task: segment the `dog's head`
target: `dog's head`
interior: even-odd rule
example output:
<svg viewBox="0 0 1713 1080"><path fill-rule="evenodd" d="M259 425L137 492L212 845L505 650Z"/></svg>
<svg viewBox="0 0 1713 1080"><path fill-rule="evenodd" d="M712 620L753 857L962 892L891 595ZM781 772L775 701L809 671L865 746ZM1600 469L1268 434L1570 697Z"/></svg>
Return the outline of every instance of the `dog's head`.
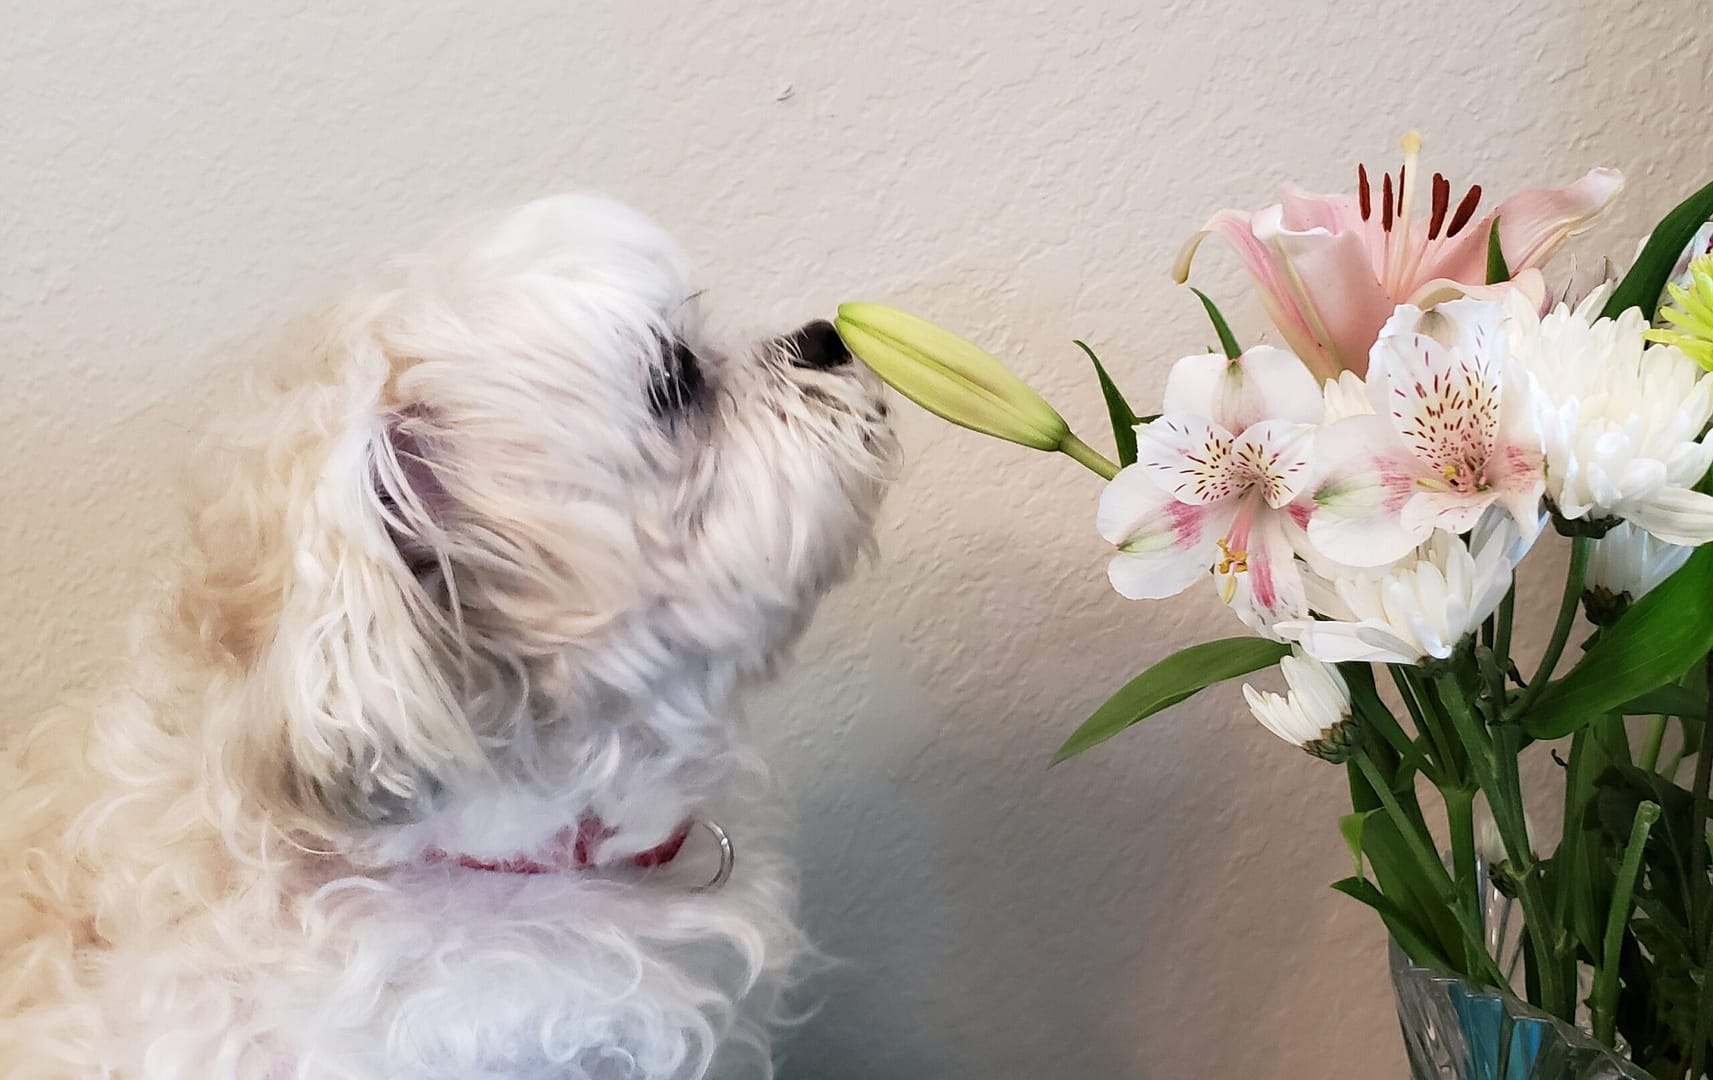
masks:
<svg viewBox="0 0 1713 1080"><path fill-rule="evenodd" d="M867 535L893 449L879 390L825 323L734 349L708 336L685 259L662 231L632 210L601 199L557 196L461 229L343 308L310 374L289 380L252 423L254 445L200 520L207 569L186 593L185 623L201 648L230 671L230 723L210 727L210 757L229 783L282 815L343 829L419 818L447 788L492 782L599 787L602 777L644 761L657 770L729 752L725 703L800 633L821 594L846 573Z"/></svg>

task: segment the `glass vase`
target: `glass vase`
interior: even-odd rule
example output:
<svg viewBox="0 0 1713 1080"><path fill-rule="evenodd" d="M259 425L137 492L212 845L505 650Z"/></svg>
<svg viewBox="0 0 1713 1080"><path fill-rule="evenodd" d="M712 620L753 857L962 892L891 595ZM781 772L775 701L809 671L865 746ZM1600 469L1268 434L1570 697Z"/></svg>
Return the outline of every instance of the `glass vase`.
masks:
<svg viewBox="0 0 1713 1080"><path fill-rule="evenodd" d="M1401 1029L1414 1080L1651 1080L1647 1073L1582 1030L1533 1007L1508 990L1477 985L1455 975L1412 963L1394 940L1389 947L1389 961ZM1483 898L1483 927L1490 951L1510 978L1520 966L1521 917L1513 917L1512 901L1491 885L1483 865L1478 872Z"/></svg>

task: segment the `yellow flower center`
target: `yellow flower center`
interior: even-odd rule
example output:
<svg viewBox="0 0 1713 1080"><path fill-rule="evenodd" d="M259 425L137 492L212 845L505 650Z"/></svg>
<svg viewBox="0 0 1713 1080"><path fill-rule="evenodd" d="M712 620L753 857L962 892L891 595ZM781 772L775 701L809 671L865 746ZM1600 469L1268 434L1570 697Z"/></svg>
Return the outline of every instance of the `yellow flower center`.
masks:
<svg viewBox="0 0 1713 1080"><path fill-rule="evenodd" d="M1221 560L1214 568L1216 573L1223 575L1229 575L1247 571L1247 551L1243 549L1233 551L1226 539L1220 539L1216 542L1222 556Z"/></svg>

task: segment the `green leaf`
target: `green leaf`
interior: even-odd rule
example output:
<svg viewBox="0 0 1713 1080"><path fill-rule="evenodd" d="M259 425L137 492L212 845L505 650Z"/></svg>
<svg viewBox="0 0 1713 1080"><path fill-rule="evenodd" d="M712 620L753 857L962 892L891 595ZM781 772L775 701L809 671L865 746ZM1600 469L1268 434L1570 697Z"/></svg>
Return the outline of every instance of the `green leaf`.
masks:
<svg viewBox="0 0 1713 1080"><path fill-rule="evenodd" d="M1701 226L1713 216L1713 182L1692 195L1668 214L1653 231L1640 255L1611 296L1602 311L1602 316L1614 318L1631 308L1640 308L1650 321L1654 318L1665 286L1685 249Z"/></svg>
<svg viewBox="0 0 1713 1080"><path fill-rule="evenodd" d="M1453 970L1467 974L1464 968L1465 950L1462 932L1455 912L1440 891L1440 882L1429 869L1420 863L1397 823L1385 812L1371 811L1363 829L1363 850L1380 889L1402 915L1431 941L1437 953L1448 960Z"/></svg>
<svg viewBox="0 0 1713 1080"><path fill-rule="evenodd" d="M1342 817L1339 822L1339 829L1354 859L1356 875L1361 875L1363 866L1362 834L1367 812L1357 812Z"/></svg>
<svg viewBox="0 0 1713 1080"><path fill-rule="evenodd" d="M1241 356L1242 351L1223 316L1213 301L1206 294L1191 286L1191 291L1198 297L1212 322L1221 345L1228 359L1235 360Z"/></svg>
<svg viewBox="0 0 1713 1080"><path fill-rule="evenodd" d="M1213 684L1271 666L1290 653L1290 646L1256 637L1225 638L1192 646L1166 657L1120 689L1067 739L1054 756L1055 765L1116 735L1124 729L1187 698Z"/></svg>
<svg viewBox="0 0 1713 1080"><path fill-rule="evenodd" d="M1626 702L1615 710L1625 715L1651 715L1700 717L1706 714L1707 702L1704 694L1699 694L1689 688L1673 683L1645 692Z"/></svg>
<svg viewBox="0 0 1713 1080"><path fill-rule="evenodd" d="M1512 275L1502 252L1499 231L1499 220L1496 216L1492 222L1488 239L1486 280L1489 285L1510 281Z"/></svg>
<svg viewBox="0 0 1713 1080"><path fill-rule="evenodd" d="M1705 601L1713 592L1713 544L1697 548L1683 567L1629 609L1619 621L1607 629L1564 678L1548 686L1523 719L1526 731L1535 739L1557 739L1645 694L1676 681L1690 666L1713 649L1713 606Z"/></svg>
<svg viewBox="0 0 1713 1080"><path fill-rule="evenodd" d="M1368 906L1377 912L1390 933L1413 962L1447 971L1452 970L1450 962L1388 898L1370 882L1360 877L1351 877L1333 883L1332 888Z"/></svg>
<svg viewBox="0 0 1713 1080"><path fill-rule="evenodd" d="M1111 420L1119 463L1122 467L1132 464L1137 460L1137 440L1135 428L1140 421L1124 398L1090 346L1079 339L1072 342L1085 353L1094 366Z"/></svg>

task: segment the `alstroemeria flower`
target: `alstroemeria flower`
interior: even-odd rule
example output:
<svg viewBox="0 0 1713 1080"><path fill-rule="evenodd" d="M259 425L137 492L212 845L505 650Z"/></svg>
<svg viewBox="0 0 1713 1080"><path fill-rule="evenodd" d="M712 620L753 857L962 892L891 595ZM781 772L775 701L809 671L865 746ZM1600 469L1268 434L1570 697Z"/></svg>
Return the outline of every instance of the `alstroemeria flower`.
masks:
<svg viewBox="0 0 1713 1080"><path fill-rule="evenodd" d="M1530 378L1530 394L1545 455L1545 493L1555 513L1565 522L1585 521L1595 533L1623 518L1670 545L1697 546L1713 539L1713 497L1693 490L1713 463L1713 436L1703 436L1713 415L1713 379L1675 345L1645 344L1646 320L1639 309L1631 308L1616 319L1596 318L1611 289L1603 286L1572 310L1562 304L1543 318L1522 302L1510 304L1511 353Z"/></svg>
<svg viewBox="0 0 1713 1080"><path fill-rule="evenodd" d="M1621 173L1597 168L1567 188L1520 191L1485 216L1476 217L1483 190L1473 185L1454 206L1449 182L1437 172L1430 181L1428 222L1417 223L1420 138L1412 133L1403 140L1405 160L1396 180L1388 173L1376 193L1364 168L1358 169L1359 187L1356 195L1315 195L1288 186L1277 203L1256 212L1221 210L1185 245L1174 270L1179 282L1186 280L1198 243L1212 233L1231 242L1260 291L1268 314L1294 352L1322 378L1334 376L1342 369L1365 373L1372 344L1395 307L1406 302L1429 307L1429 301L1485 284L1487 245L1492 222L1497 217L1501 249L1513 274L1542 266L1565 238L1581 230L1610 203L1622 186Z"/></svg>
<svg viewBox="0 0 1713 1080"><path fill-rule="evenodd" d="M1378 566L1397 560L1440 528L1459 534L1470 530L1490 505L1503 505L1530 539L1539 522L1539 504L1544 485L1539 435L1529 403L1529 381L1510 359L1504 305L1467 299L1445 302L1428 313L1409 305L1399 307L1374 346L1366 386L1374 414L1351 416L1319 430L1315 452L1324 476L1314 495L1317 511L1308 525L1311 543L1329 558L1353 566Z"/></svg>
<svg viewBox="0 0 1713 1080"><path fill-rule="evenodd" d="M1108 573L1115 588L1129 599L1157 599L1175 595L1212 571L1224 600L1257 629L1305 611L1301 578L1294 557L1310 507L1298 498L1312 481L1310 455L1314 425L1322 416L1321 390L1297 358L1278 348L1256 347L1234 360L1213 353L1180 359L1168 379L1161 417L1137 428L1139 460L1119 473L1102 494L1096 523L1102 535L1119 548Z"/></svg>
<svg viewBox="0 0 1713 1080"><path fill-rule="evenodd" d="M1449 657L1498 606L1511 585L1514 568L1530 546L1509 515L1488 513L1472 532L1468 542L1444 530L1437 531L1421 546L1384 572L1344 574L1329 580L1309 571L1305 583L1311 608L1323 618L1285 621L1274 628L1285 640L1296 642L1304 653L1325 663L1366 662L1414 665Z"/></svg>

